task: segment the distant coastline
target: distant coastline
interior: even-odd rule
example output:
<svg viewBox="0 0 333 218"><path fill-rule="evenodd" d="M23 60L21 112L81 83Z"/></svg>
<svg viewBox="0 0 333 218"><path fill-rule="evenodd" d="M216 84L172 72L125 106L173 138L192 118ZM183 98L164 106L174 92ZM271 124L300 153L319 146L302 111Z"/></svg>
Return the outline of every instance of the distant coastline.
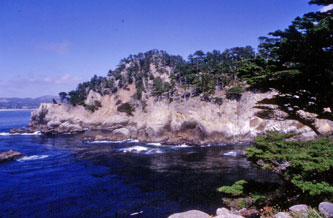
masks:
<svg viewBox="0 0 333 218"><path fill-rule="evenodd" d="M37 108L33 109L0 109L0 111L30 111L37 110Z"/></svg>

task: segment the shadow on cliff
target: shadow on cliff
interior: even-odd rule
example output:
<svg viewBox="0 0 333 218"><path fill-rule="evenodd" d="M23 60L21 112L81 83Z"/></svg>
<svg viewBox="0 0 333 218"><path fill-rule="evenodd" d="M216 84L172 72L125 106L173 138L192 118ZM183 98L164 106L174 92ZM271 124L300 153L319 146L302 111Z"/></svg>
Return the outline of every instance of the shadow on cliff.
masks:
<svg viewBox="0 0 333 218"><path fill-rule="evenodd" d="M333 115L329 111L325 111L319 104L315 102L316 99L312 97L306 95L302 96L289 95L285 95L276 95L272 98L267 98L262 100L257 103L259 105L254 108L262 109L261 111L257 112L257 116L264 119L277 119L275 120L287 119L299 121L302 124L312 129L317 135L322 135L318 130L315 125L315 119L325 119L333 121ZM276 105L278 109L286 113L288 115L282 118L275 115L275 109L268 105ZM300 113L301 110L304 113Z"/></svg>

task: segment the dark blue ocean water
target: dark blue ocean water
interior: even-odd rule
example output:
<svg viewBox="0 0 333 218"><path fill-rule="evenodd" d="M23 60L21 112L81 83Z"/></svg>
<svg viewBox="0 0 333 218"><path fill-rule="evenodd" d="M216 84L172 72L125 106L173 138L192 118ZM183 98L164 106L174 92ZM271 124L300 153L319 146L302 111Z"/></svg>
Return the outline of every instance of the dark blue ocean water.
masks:
<svg viewBox="0 0 333 218"><path fill-rule="evenodd" d="M181 146L174 147L159 145L150 145L132 142L112 143L84 143L79 141L73 135L48 137L41 135L11 135L5 134L12 128L22 127L28 124L31 111L14 111L8 112L0 111L0 152L11 150L21 152L29 157L23 159L0 164L0 217L134 217L166 217L175 212L193 209L199 209L213 215L215 210L222 205L221 195L216 192L216 188L222 185L229 185L240 179L263 181L271 181L276 178L254 167L244 157L223 156L225 152L247 146L242 144L232 145L203 147ZM138 153L127 153L133 148L142 151ZM139 215L132 215L138 211Z"/></svg>

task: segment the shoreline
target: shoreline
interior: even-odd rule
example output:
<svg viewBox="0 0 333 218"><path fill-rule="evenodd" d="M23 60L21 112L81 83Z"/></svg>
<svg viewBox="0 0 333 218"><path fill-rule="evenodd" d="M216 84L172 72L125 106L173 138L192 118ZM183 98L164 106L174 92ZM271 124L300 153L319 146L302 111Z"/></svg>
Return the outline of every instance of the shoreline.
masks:
<svg viewBox="0 0 333 218"><path fill-rule="evenodd" d="M37 108L35 109L0 109L0 113L2 111L30 111L37 110Z"/></svg>

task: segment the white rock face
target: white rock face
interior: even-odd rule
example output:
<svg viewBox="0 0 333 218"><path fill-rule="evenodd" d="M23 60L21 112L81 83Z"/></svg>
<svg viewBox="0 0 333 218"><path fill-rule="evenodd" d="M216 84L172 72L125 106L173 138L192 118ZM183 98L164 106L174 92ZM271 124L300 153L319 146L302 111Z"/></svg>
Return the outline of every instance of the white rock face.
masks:
<svg viewBox="0 0 333 218"><path fill-rule="evenodd" d="M126 137L129 137L130 135L130 133L128 129L126 128L119 128L121 129L117 129L112 132L112 133L116 134L120 134Z"/></svg>
<svg viewBox="0 0 333 218"><path fill-rule="evenodd" d="M157 101L155 97L146 97L144 105L142 102L132 99L136 91L135 85L133 84L128 86L128 90L120 89L116 94L101 96L97 93L90 91L87 99L87 103L91 103L91 101L99 100L103 106L93 113L80 106L74 107L68 104L42 104L38 110L33 114L30 124L36 130L61 132L73 130L80 131L83 129L110 129L115 131L111 135L121 135L127 138L137 139L148 142L188 143L201 144L244 141L253 139L256 136L270 130L276 130L282 132L294 132L299 133L302 139L312 139L317 136L317 133L307 126L296 120L290 120L285 112L278 109L276 105L259 103L263 100L271 98L278 93L274 90L264 93L244 92L239 101L223 98L223 103L220 105L210 102L201 101L198 96L188 100L178 99L170 103L168 100ZM314 115L300 111L298 113L307 118L312 119L319 132L329 134L333 132L333 122L327 120L317 119ZM135 110L131 116L124 112L117 111L117 108L124 103L129 103Z"/></svg>
<svg viewBox="0 0 333 218"><path fill-rule="evenodd" d="M95 101L99 101L100 102L102 98L102 96L98 93L92 90L90 90L88 94L87 98L85 102L85 104L90 105L94 105Z"/></svg>

